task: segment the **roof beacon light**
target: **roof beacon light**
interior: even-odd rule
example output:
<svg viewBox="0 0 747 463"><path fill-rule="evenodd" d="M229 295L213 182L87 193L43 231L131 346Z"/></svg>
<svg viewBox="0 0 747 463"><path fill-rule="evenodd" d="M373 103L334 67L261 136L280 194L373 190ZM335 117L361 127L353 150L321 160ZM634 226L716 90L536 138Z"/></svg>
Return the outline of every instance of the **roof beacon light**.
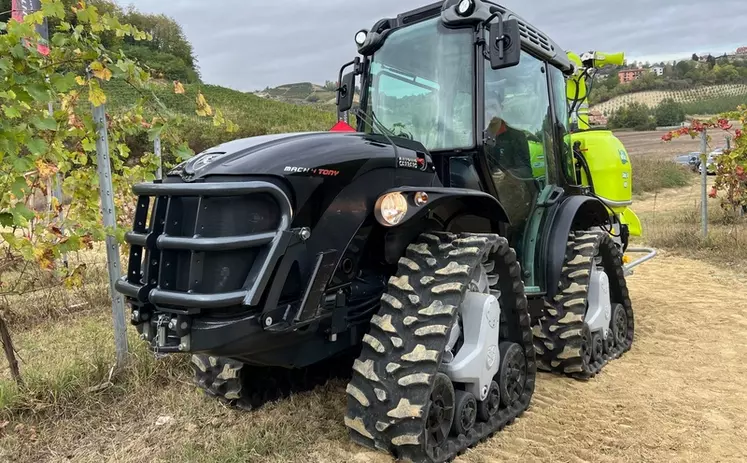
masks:
<svg viewBox="0 0 747 463"><path fill-rule="evenodd" d="M368 33L366 30L362 30L358 32L357 32L355 36L355 41L358 46L363 46L367 37Z"/></svg>
<svg viewBox="0 0 747 463"><path fill-rule="evenodd" d="M458 5L456 9L457 13L461 16L466 17L472 14L475 8L475 4L474 0L462 0Z"/></svg>

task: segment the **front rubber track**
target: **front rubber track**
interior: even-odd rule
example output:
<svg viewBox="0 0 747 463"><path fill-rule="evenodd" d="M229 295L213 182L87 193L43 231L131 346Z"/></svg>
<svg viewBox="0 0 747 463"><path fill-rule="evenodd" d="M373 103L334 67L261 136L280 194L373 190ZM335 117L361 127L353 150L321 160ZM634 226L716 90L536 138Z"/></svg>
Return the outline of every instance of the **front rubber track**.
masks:
<svg viewBox="0 0 747 463"><path fill-rule="evenodd" d="M526 297L516 254L505 239L495 235L433 233L425 234L407 248L405 256L398 261L398 273L390 279L378 314L373 316L369 333L365 335L360 357L354 362L352 379L347 387L348 411L344 421L349 428L352 440L362 445L387 452L402 460L415 462L448 461L509 424L527 408L534 390L536 364ZM498 276L498 282L492 289L501 291L501 339L517 343L525 350L527 373L522 396L509 408L503 408L487 422L479 422L467 434L449 438L445 445L429 455L425 448L424 430L429 399L447 342L447 338L470 282L472 269L489 259L495 262L493 274Z"/></svg>
<svg viewBox="0 0 747 463"><path fill-rule="evenodd" d="M295 369L249 365L232 359L198 354L192 356L193 381L205 394L222 402L232 408L246 411L258 409L269 403L286 398L296 393L309 391L334 379L349 380L352 362L357 356L358 350L353 350L335 356L308 367Z"/></svg>
<svg viewBox="0 0 747 463"><path fill-rule="evenodd" d="M551 301L546 300L542 318L536 320L533 330L538 369L568 375L577 379L588 379L596 375L610 361L620 357L631 348L634 338L634 319L633 312L623 268L622 253L609 234L602 231L574 231L570 233L557 296ZM588 362L583 358L584 342L583 336L591 271L595 257L601 257L604 269L609 278L613 308L616 303L622 304L628 318L628 327L624 342L613 347L611 352L605 353L601 361Z"/></svg>

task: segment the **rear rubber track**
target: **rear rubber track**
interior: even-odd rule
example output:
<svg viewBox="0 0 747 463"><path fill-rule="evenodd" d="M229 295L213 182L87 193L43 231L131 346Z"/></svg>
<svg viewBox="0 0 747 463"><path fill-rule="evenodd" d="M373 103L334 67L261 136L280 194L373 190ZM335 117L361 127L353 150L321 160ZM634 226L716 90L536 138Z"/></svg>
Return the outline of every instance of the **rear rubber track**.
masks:
<svg viewBox="0 0 747 463"><path fill-rule="evenodd" d="M233 359L204 355L192 355L193 382L209 396L218 400L233 408L243 410L255 410L270 402L286 398L293 394L312 390L334 379L349 380L351 376L351 365L358 352L342 354L305 368L295 369L249 365Z"/></svg>
<svg viewBox="0 0 747 463"><path fill-rule="evenodd" d="M504 238L491 234L462 234L434 233L423 235L407 248L405 256L399 260L397 274L391 277L378 314L373 316L368 334L364 337L361 354L353 366L353 377L348 386L348 412L344 422L350 428L350 438L358 444L390 453L398 459L415 462L447 462L510 424L527 409L534 391L536 368L530 321L520 268L515 252ZM501 340L517 343L523 351L526 359L526 375L519 398L509 407L503 407L487 422L478 421L470 431L457 437L449 436L443 445L429 452L426 448L426 423L431 395L448 340L448 336L468 287L473 269L490 261L496 263L491 274L499 279L491 289L500 291L501 317Z"/></svg>
<svg viewBox="0 0 747 463"><path fill-rule="evenodd" d="M634 337L634 315L625 277L622 259L622 252L608 233L599 230L571 231L566 250L566 255L559 284L559 292L551 302L546 300L542 316L533 325L534 342L539 370L568 375L577 379L589 379L597 374L611 361L617 359L632 348ZM591 341L584 336L587 300L591 269L595 258L601 257L603 267L609 279L613 310L616 304L620 304L627 315L627 329L619 337L619 342L613 342L599 357L584 355L587 349L591 349Z"/></svg>

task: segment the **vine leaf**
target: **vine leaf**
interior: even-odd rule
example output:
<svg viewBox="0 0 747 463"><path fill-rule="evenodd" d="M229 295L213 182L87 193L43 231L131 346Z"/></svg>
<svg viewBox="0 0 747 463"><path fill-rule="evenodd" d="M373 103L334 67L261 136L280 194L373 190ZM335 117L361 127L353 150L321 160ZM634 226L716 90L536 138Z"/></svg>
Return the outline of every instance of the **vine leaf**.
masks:
<svg viewBox="0 0 747 463"><path fill-rule="evenodd" d="M95 106L100 106L107 102L107 98L105 94L96 80L90 80L89 83L89 101Z"/></svg>
<svg viewBox="0 0 747 463"><path fill-rule="evenodd" d="M25 144L30 152L35 155L40 155L45 153L48 149L47 142L42 139L38 138L33 138Z"/></svg>

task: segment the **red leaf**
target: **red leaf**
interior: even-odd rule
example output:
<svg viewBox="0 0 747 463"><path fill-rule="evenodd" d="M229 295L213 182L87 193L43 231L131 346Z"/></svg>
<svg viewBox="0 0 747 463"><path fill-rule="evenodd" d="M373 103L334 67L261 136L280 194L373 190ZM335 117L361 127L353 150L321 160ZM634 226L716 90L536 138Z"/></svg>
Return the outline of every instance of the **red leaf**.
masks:
<svg viewBox="0 0 747 463"><path fill-rule="evenodd" d="M716 198L717 196L717 191L715 187L712 187L709 193L709 197L712 198Z"/></svg>

